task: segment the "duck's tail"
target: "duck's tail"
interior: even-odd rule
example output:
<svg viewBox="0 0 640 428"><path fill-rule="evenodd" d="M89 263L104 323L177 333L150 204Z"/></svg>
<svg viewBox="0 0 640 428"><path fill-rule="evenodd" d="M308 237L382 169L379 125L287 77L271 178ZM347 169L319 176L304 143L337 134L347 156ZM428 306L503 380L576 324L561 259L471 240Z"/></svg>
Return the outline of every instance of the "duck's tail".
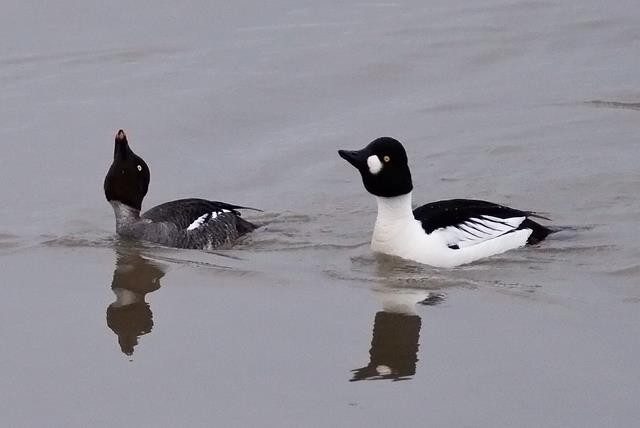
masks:
<svg viewBox="0 0 640 428"><path fill-rule="evenodd" d="M548 235L559 231L542 225L528 218L526 218L520 225L518 228L521 229L531 229L532 233L527 240L527 245L533 245L538 243L545 239ZM540 217L543 218L547 217Z"/></svg>
<svg viewBox="0 0 640 428"><path fill-rule="evenodd" d="M243 235L252 231L260 227L259 225L256 225L246 220L239 216L237 216L236 219L236 227L240 235Z"/></svg>

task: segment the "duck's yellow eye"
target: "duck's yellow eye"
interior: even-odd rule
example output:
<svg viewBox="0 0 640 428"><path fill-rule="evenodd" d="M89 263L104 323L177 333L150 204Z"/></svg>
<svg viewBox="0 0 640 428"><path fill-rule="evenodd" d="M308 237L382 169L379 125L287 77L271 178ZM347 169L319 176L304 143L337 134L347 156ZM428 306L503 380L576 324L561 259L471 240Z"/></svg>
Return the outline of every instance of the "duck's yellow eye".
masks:
<svg viewBox="0 0 640 428"><path fill-rule="evenodd" d="M383 159L385 163L388 163L390 161L390 157L388 156L384 156Z"/></svg>

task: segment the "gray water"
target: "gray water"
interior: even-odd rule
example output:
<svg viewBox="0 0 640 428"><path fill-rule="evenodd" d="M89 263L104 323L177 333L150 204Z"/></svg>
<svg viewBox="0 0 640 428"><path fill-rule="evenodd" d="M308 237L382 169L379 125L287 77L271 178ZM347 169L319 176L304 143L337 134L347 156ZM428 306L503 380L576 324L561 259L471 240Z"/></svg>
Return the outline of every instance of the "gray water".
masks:
<svg viewBox="0 0 640 428"><path fill-rule="evenodd" d="M9 2L0 15L0 230L1 299L0 304L0 426L255 426L624 427L638 424L640 388L640 287L638 133L640 8L636 2L534 1L253 2L74 2ZM401 139L409 152L417 204L454 196L480 198L546 213L563 230L538 247L517 250L457 269L435 269L372 254L368 247L376 203L364 190L356 172L335 154L338 148L358 149L382 134ZM262 208L265 213L246 217L265 225L231 250L209 253L133 245L115 238L113 214L101 190L118 128L126 129L132 146L150 165L153 180L144 207L180 197L198 196Z"/></svg>

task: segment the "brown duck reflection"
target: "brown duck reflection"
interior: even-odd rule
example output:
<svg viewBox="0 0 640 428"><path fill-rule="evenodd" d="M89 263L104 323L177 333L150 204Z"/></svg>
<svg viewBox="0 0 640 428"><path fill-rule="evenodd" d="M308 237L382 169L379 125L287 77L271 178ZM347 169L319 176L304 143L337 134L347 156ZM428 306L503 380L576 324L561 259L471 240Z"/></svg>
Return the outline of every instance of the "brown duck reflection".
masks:
<svg viewBox="0 0 640 428"><path fill-rule="evenodd" d="M353 370L353 376L349 381L374 380L386 379L396 381L409 379L416 373L421 325L421 318L415 311L416 304L435 305L442 301L442 295L423 290L416 289L408 290L387 289L377 291L382 300L383 310L376 313L373 328L373 336L369 353L371 358L367 366Z"/></svg>
<svg viewBox="0 0 640 428"><path fill-rule="evenodd" d="M139 337L150 332L153 326L153 315L149 305L145 300L145 295L160 288L160 280L165 274L160 266L143 257L132 248L125 251L118 251L111 287L117 299L107 307L106 316L108 326L118 337L118 342L123 353L131 357Z"/></svg>

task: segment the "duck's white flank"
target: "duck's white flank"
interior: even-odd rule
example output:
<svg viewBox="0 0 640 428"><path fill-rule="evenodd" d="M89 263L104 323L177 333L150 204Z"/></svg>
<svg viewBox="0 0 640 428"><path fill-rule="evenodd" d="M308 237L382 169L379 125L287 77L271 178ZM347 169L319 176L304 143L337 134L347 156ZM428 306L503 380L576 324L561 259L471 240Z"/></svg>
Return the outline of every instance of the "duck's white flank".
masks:
<svg viewBox="0 0 640 428"><path fill-rule="evenodd" d="M476 238L458 225L434 230L430 235L425 232L420 221L415 219L412 208L412 192L408 194L389 198L377 197L378 212L371 243L372 251L393 255L437 267L452 267L472 262L482 258L502 253L525 245L532 229L516 230L525 217L516 217L508 219L498 219L487 216L476 220L484 224L484 234ZM455 249L448 247L455 244L461 248Z"/></svg>

